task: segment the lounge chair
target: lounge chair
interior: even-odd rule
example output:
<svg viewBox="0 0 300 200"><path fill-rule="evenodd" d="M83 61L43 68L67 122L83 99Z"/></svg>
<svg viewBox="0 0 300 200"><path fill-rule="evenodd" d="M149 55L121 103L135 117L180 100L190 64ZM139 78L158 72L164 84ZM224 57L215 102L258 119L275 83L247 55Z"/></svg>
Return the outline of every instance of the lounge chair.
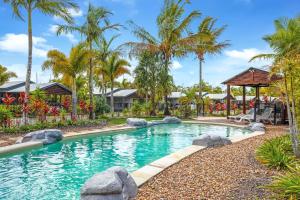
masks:
<svg viewBox="0 0 300 200"><path fill-rule="evenodd" d="M273 123L272 119L274 119L270 117L272 117L273 109L269 108L266 108L262 114L257 116L256 120L257 122L268 123L273 124Z"/></svg>
<svg viewBox="0 0 300 200"><path fill-rule="evenodd" d="M235 122L239 122L246 121L250 122L254 120L254 111L253 113L247 114L243 116L238 120L235 120Z"/></svg>
<svg viewBox="0 0 300 200"><path fill-rule="evenodd" d="M233 116L229 116L228 119L236 121L241 119L241 118L245 116L253 113L254 111L254 109L250 109L246 114L241 113L241 114Z"/></svg>

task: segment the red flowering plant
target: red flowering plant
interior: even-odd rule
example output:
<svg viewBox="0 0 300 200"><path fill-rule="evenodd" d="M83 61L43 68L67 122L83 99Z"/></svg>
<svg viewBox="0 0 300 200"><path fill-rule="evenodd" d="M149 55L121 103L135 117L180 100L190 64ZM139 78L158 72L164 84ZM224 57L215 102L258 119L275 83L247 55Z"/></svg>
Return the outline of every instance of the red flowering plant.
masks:
<svg viewBox="0 0 300 200"><path fill-rule="evenodd" d="M47 114L49 113L50 109L49 105L45 102L43 102L41 108L40 113L39 111L40 121L44 122L45 121L46 121Z"/></svg>
<svg viewBox="0 0 300 200"><path fill-rule="evenodd" d="M24 104L26 100L28 100L29 99L26 94L25 92L21 92L18 99L19 104Z"/></svg>
<svg viewBox="0 0 300 200"><path fill-rule="evenodd" d="M50 113L53 117L54 115L54 117L53 121L56 122L56 118L60 113L60 111L58 107L54 106L50 108Z"/></svg>
<svg viewBox="0 0 300 200"><path fill-rule="evenodd" d="M215 107L215 108L218 113L221 109L221 103L217 103Z"/></svg>
<svg viewBox="0 0 300 200"><path fill-rule="evenodd" d="M14 102L16 98L14 97L13 97L7 93L5 93L5 97L1 99L3 103L7 106L7 108Z"/></svg>
<svg viewBox="0 0 300 200"><path fill-rule="evenodd" d="M263 100L265 104L268 104L269 103L269 99L268 96L264 95L266 96L263 96Z"/></svg>
<svg viewBox="0 0 300 200"><path fill-rule="evenodd" d="M209 105L209 111L211 115L213 112L213 104L211 102Z"/></svg>
<svg viewBox="0 0 300 200"><path fill-rule="evenodd" d="M232 103L232 106L231 107L234 112L234 115L238 107L236 103Z"/></svg>
<svg viewBox="0 0 300 200"><path fill-rule="evenodd" d="M255 99L251 99L253 100L250 100L249 105L249 107L250 109L255 107Z"/></svg>
<svg viewBox="0 0 300 200"><path fill-rule="evenodd" d="M62 103L62 105L66 111L69 111L71 103L70 99L71 98L68 97L64 98L64 99Z"/></svg>

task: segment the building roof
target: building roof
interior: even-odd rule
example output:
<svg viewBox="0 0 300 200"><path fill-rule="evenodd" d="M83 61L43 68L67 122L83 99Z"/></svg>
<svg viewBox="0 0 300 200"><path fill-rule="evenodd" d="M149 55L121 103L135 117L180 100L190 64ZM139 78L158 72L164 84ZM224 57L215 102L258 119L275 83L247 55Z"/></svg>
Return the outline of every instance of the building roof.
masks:
<svg viewBox="0 0 300 200"><path fill-rule="evenodd" d="M246 101L249 101L255 98L255 96L245 96ZM243 96L235 96L235 99L238 101L242 101L243 100Z"/></svg>
<svg viewBox="0 0 300 200"><path fill-rule="evenodd" d="M274 75L270 76L270 73L267 71L252 67L250 67L250 68L242 72L223 82L222 84L225 84L233 86L253 86L251 87L257 86L264 87L269 86L270 83L277 80L281 79L281 77Z"/></svg>
<svg viewBox="0 0 300 200"><path fill-rule="evenodd" d="M2 85L0 85L0 92L6 92L13 89L20 87L25 85L25 81L11 81L7 82ZM35 82L30 82L33 83Z"/></svg>
<svg viewBox="0 0 300 200"><path fill-rule="evenodd" d="M172 92L168 97L168 98L173 99L178 99L178 98L186 96L187 95L182 92ZM205 96L207 93L208 92L202 92L202 96ZM199 92L194 93L197 95L199 95Z"/></svg>
<svg viewBox="0 0 300 200"><path fill-rule="evenodd" d="M245 96L247 102L248 101L249 101L255 98L255 96ZM235 96L235 100L240 101L244 100L243 99L243 96ZM267 99L272 101L278 98L276 97L267 97L269 98ZM260 101L263 101L264 97L265 96L260 96Z"/></svg>
<svg viewBox="0 0 300 200"><path fill-rule="evenodd" d="M72 91L65 86L59 83L55 82L50 82L52 83L46 83L36 84L34 83L30 84L30 92L32 92L36 90L38 88L42 90L46 90L47 92L47 93L51 94L66 95L72 94ZM25 85L23 85L21 86L7 91L5 92L12 93L18 93L25 92Z"/></svg>
<svg viewBox="0 0 300 200"><path fill-rule="evenodd" d="M204 97L207 97L213 100L222 100L226 98L227 96L227 94L226 93L216 94L211 94L207 93ZM232 94L231 97L232 98L233 98Z"/></svg>
<svg viewBox="0 0 300 200"><path fill-rule="evenodd" d="M100 88L98 87L94 87L94 91L93 94L96 95L102 95L102 92L100 92ZM108 88L106 90L106 95L110 94L111 90L112 89ZM113 90L114 92L118 90L122 90L119 88L113 88Z"/></svg>
<svg viewBox="0 0 300 200"><path fill-rule="evenodd" d="M113 94L114 97L127 97L136 93L137 91L137 89L122 89L115 91ZM110 94L107 94L108 97Z"/></svg>
<svg viewBox="0 0 300 200"><path fill-rule="evenodd" d="M181 97L186 96L184 93L180 92L173 92L167 97L173 99L177 99Z"/></svg>

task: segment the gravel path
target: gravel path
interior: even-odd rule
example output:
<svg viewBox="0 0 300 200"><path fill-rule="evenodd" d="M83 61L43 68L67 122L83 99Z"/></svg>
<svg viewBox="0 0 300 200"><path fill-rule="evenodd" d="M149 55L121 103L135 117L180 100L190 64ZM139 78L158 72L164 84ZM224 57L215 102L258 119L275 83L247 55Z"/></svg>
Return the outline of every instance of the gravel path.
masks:
<svg viewBox="0 0 300 200"><path fill-rule="evenodd" d="M208 149L198 152L176 164L172 166L155 177L140 188L137 199L179 200L188 199L195 199L199 200L210 199L231 199L235 200L240 199L268 199L269 194L264 190L257 187L270 182L272 176L276 174L276 171L272 171L261 165L255 159L255 149L267 139L281 135L286 131L286 127L274 126L268 126L266 134L245 140L235 144L213 149Z"/></svg>

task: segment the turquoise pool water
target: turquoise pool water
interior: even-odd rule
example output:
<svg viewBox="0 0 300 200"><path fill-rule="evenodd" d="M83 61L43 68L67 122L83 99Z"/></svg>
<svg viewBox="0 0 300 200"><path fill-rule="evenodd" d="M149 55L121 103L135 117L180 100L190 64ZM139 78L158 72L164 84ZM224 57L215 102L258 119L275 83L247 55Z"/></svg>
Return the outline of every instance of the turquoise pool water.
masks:
<svg viewBox="0 0 300 200"><path fill-rule="evenodd" d="M53 199L58 200L66 200L79 199L81 186L86 180L95 174L115 165L122 166L131 172L153 161L187 146L191 145L193 138L205 133L211 133L229 137L246 134L250 134L248 130L224 126L189 124L174 124L172 125L162 125L134 130L92 136L64 141L36 149L34 149L18 154L0 158L0 199L19 200L49 200Z"/></svg>

